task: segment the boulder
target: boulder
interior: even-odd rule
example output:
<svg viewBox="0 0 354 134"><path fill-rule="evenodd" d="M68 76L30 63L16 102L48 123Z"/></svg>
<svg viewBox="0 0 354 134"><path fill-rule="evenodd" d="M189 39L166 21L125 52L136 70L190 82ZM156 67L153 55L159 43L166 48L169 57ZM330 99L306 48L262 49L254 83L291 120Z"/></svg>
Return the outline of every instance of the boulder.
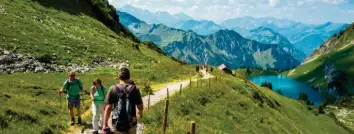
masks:
<svg viewBox="0 0 354 134"><path fill-rule="evenodd" d="M47 71L44 67L40 66L39 66L35 68L34 72L37 73L42 72L46 72Z"/></svg>

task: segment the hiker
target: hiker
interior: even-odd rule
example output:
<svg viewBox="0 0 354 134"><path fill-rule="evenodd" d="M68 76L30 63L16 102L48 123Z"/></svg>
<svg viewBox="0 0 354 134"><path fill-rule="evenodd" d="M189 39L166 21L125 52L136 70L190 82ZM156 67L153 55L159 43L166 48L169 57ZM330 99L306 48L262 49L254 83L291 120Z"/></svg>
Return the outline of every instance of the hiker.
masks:
<svg viewBox="0 0 354 134"><path fill-rule="evenodd" d="M103 127L104 109L105 106L104 101L105 97L107 93L107 88L105 88L102 84L101 80L97 78L93 82L93 86L91 87L90 94L92 102L92 110L93 116L92 120L93 130L94 128L93 134L98 134L99 126Z"/></svg>
<svg viewBox="0 0 354 134"><path fill-rule="evenodd" d="M83 89L83 85L82 82L78 79L76 77L76 73L74 72L70 72L69 75L69 77L64 83L61 90L59 90L59 95L63 94L61 93L66 93L67 103L68 108L70 113L71 121L71 125L75 125L74 110L73 112L74 106L77 110L78 122L78 125L82 125L81 117L80 104L80 91L84 90Z"/></svg>
<svg viewBox="0 0 354 134"><path fill-rule="evenodd" d="M113 130L115 134L121 134L125 133L134 134L136 133L137 125L137 119L143 117L143 105L142 98L139 91L135 85L129 84L133 81L130 80L130 71L126 68L122 68L118 74L119 84L111 86L106 97L105 102L106 105L104 114L104 123L102 131L107 132L108 123L108 119L110 118L112 111L112 124Z"/></svg>

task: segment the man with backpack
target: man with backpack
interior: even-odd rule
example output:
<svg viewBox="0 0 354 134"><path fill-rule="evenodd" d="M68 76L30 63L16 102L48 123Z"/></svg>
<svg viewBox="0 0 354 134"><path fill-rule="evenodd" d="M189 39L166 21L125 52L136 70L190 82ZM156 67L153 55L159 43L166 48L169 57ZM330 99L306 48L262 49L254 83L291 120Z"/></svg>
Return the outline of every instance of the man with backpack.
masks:
<svg viewBox="0 0 354 134"><path fill-rule="evenodd" d="M76 73L74 72L70 72L69 75L69 77L64 83L61 90L59 90L59 95L63 94L61 93L66 93L67 103L70 114L71 120L71 125L75 125L75 121L73 108L75 107L77 109L78 121L78 125L82 125L81 117L80 104L80 91L84 90L83 89L83 85L82 82L78 79L76 77Z"/></svg>
<svg viewBox="0 0 354 134"><path fill-rule="evenodd" d="M104 119L104 124L102 128L104 132L108 126L108 120L110 117L112 111L112 126L115 130L114 131L115 134L121 134L125 133L134 134L136 133L137 125L137 119L143 117L143 105L142 98L139 91L136 86L131 84L130 75L130 71L126 68L122 68L118 74L119 84L111 86L106 97L105 102L106 103ZM135 110L138 109L138 111Z"/></svg>

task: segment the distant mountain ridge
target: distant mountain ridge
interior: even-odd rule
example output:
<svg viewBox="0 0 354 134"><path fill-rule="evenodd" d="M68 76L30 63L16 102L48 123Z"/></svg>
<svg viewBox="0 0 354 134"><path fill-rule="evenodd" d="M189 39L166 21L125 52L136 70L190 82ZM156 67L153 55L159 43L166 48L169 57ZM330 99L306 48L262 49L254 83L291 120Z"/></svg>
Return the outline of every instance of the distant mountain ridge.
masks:
<svg viewBox="0 0 354 134"><path fill-rule="evenodd" d="M254 29L260 27L268 27L284 36L298 49L304 52L307 56L309 55L325 41L331 37L336 33L340 32L340 31L345 29L349 24L343 24L337 23L327 22L323 24L316 25L312 24L306 24L286 19L278 19L267 17L263 18L243 17L235 18L226 20L220 24L224 27L235 29L235 27L243 29L249 29L247 30Z"/></svg>
<svg viewBox="0 0 354 134"><path fill-rule="evenodd" d="M258 42L244 38L236 32L232 30L220 30L215 33L207 36L200 36L195 33L190 31L184 34L184 37L182 41L176 41L172 43L167 46L162 48L167 54L182 60L191 63L195 64L202 63L206 62L215 65L225 64L232 68L243 66L248 67L274 68L285 69L291 68L298 65L299 61L298 61L291 56L276 44L262 44Z"/></svg>
<svg viewBox="0 0 354 134"><path fill-rule="evenodd" d="M285 69L293 67L299 64L300 62L291 56L276 44L263 44L250 40L244 38L236 32L231 30L220 30L213 34L206 36L199 35L191 30L187 31L171 28L161 24L148 24L142 21L127 13L122 12L118 12L121 19L121 23L133 32L139 39L143 40L152 41L157 44L168 54L188 63L200 64L203 63L209 63L213 65L226 64L232 68L243 66L267 68L278 68Z"/></svg>
<svg viewBox="0 0 354 134"><path fill-rule="evenodd" d="M292 56L299 61L303 61L305 58L305 54L300 50L294 47L294 45L289 42L284 36L278 33L277 33L271 29L266 27L259 27L255 29L249 31L244 29L238 28L232 29L235 31L241 33L244 37L245 38L257 41L264 44L278 44L284 51L288 53Z"/></svg>
<svg viewBox="0 0 354 134"><path fill-rule="evenodd" d="M164 24L171 27L177 23L183 21L189 20L193 20L193 18L183 13L179 13L174 15L172 15L167 12L161 12L161 11L153 13L147 10L142 9L134 7L130 5L126 5L119 9L118 9L119 11L126 12L138 18L139 19L144 21L149 24Z"/></svg>
<svg viewBox="0 0 354 134"><path fill-rule="evenodd" d="M221 26L216 24L212 21L203 20L199 21L193 20L189 20L185 21L182 21L172 26L175 28L180 29L181 29L186 31L191 30L195 32L200 35L207 35L212 34L218 31L218 30L225 29L225 28Z"/></svg>
<svg viewBox="0 0 354 134"><path fill-rule="evenodd" d="M296 21L285 19L278 19L269 17L259 18L254 18L249 16L245 16L245 17L234 18L226 20L220 23L221 26L225 27L230 29L236 27L236 26L239 27L247 29L254 29L260 27L268 27L273 29L275 27L283 28L292 26L293 25L297 23Z"/></svg>

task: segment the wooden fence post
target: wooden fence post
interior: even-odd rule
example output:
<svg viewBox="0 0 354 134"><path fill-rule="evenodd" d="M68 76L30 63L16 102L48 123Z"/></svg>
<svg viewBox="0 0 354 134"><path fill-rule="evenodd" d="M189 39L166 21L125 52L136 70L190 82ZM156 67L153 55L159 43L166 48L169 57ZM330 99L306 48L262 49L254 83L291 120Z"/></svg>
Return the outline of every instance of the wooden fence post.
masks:
<svg viewBox="0 0 354 134"><path fill-rule="evenodd" d="M192 84L191 77L190 78L190 90L192 88Z"/></svg>
<svg viewBox="0 0 354 134"><path fill-rule="evenodd" d="M150 105L150 93L148 96L148 104L147 109L149 109Z"/></svg>
<svg viewBox="0 0 354 134"><path fill-rule="evenodd" d="M212 78L209 78L209 89L210 87L210 79Z"/></svg>
<svg viewBox="0 0 354 134"><path fill-rule="evenodd" d="M169 99L169 89L167 87L167 99Z"/></svg>
<svg viewBox="0 0 354 134"><path fill-rule="evenodd" d="M165 134L166 133L167 123L168 108L169 104L169 100L167 99L166 98L165 104L165 108L163 122L163 133Z"/></svg>
<svg viewBox="0 0 354 134"><path fill-rule="evenodd" d="M182 93L182 84L180 84L180 96Z"/></svg>
<svg viewBox="0 0 354 134"><path fill-rule="evenodd" d="M199 86L198 81L198 77L196 81L197 85L197 89Z"/></svg>
<svg viewBox="0 0 354 134"><path fill-rule="evenodd" d="M190 134L196 134L196 125L195 121L192 121L191 123L191 127Z"/></svg>

